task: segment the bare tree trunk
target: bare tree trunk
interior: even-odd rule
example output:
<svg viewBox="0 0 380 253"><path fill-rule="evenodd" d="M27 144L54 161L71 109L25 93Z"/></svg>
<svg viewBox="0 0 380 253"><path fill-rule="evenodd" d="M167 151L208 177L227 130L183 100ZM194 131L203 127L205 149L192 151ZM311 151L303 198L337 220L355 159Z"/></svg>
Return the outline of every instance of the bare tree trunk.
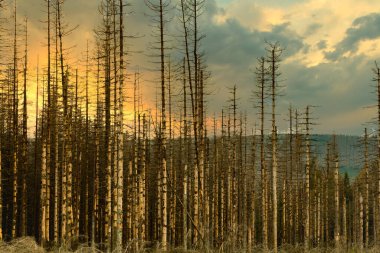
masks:
<svg viewBox="0 0 380 253"><path fill-rule="evenodd" d="M330 207L330 199L331 199L329 195L330 181L330 159L331 153L330 149L330 145L329 143L327 147L326 162L326 176L325 181L326 179L325 194L325 229L326 245L329 243L330 239L330 220L331 220L329 211Z"/></svg>
<svg viewBox="0 0 380 253"><path fill-rule="evenodd" d="M278 217L277 202L277 172L278 168L277 155L277 131L275 114L276 104L276 97L277 91L276 91L278 84L278 80L277 79L279 75L278 70L279 66L278 65L280 54L281 56L282 49L279 48L277 44L275 45L270 45L268 61L270 65L271 85L272 112L272 134L271 138L272 146L272 184L273 220L273 246L274 252L277 252L278 243L277 240L278 225L277 221Z"/></svg>
<svg viewBox="0 0 380 253"><path fill-rule="evenodd" d="M160 0L159 9L159 18L160 22L159 26L160 32L160 46L161 78L161 122L162 126L161 131L161 165L162 179L161 183L162 195L162 221L161 242L161 246L163 250L167 250L168 246L167 219L167 202L168 204L167 195L167 174L166 147L166 104L165 100L166 96L165 75L165 62L164 27L164 9L162 0Z"/></svg>
<svg viewBox="0 0 380 253"><path fill-rule="evenodd" d="M296 172L295 181L296 181L295 186L295 205L294 210L295 208L294 228L295 240L294 238L295 243L300 243L301 241L301 236L300 225L301 221L300 212L299 194L300 190L300 170L301 164L300 166L301 154L301 146L302 142L301 137L299 133L298 111L296 109L295 114L295 128L296 159L296 164L295 168Z"/></svg>
<svg viewBox="0 0 380 253"><path fill-rule="evenodd" d="M124 141L123 136L123 106L124 98L123 94L124 82L124 32L123 34L124 26L124 21L123 0L119 0L119 31L120 35L119 40L120 46L119 59L120 69L118 97L118 116L119 116L117 124L118 124L117 135L117 161L116 184L116 195L117 199L116 208L116 227L115 231L116 235L116 247L121 250L122 246L123 208L123 183L124 179L123 170L124 165L123 148Z"/></svg>
<svg viewBox="0 0 380 253"><path fill-rule="evenodd" d="M182 242L184 250L187 250L187 244L188 226L187 222L188 216L188 211L187 209L188 205L187 201L188 197L187 193L188 183L188 164L189 160L187 159L189 155L189 151L188 148L189 144L188 135L187 110L187 104L186 81L186 60L184 57L183 68L183 99L184 121L183 123L184 127L184 134L185 156L184 160L185 160L183 175L183 208L182 212L183 212L182 216L183 222L183 227ZM183 5L183 1L181 1L182 6Z"/></svg>
<svg viewBox="0 0 380 253"><path fill-rule="evenodd" d="M321 238L321 209L322 211L321 204L321 199L323 188L323 183L321 179L321 176L317 176L319 177L316 177L318 187L317 188L317 208L316 213L317 211L317 217L316 228L317 232L316 236L317 246L320 246Z"/></svg>
<svg viewBox="0 0 380 253"><path fill-rule="evenodd" d="M288 190L287 194L289 206L287 215L289 228L287 232L287 237L289 238L286 238L288 243L294 243L295 239L294 221L295 215L294 217L295 212L293 203L294 195L295 195L293 191L294 187L293 172L294 167L293 158L293 111L291 105L289 108L289 158L290 166L289 171L288 186Z"/></svg>
<svg viewBox="0 0 380 253"><path fill-rule="evenodd" d="M344 193L343 202L343 215L342 219L343 223L343 232L342 236L344 240L343 242L346 247L347 247L348 232L347 229L347 208L346 197L346 193Z"/></svg>
<svg viewBox="0 0 380 253"><path fill-rule="evenodd" d="M260 123L260 154L261 188L261 208L262 226L261 231L262 229L262 244L264 249L268 249L268 233L267 200L267 191L266 178L267 176L265 156L264 151L265 147L264 140L264 123L265 109L264 111L266 93L265 93L266 85L265 87L266 76L265 59L266 58L262 57L258 59L258 65L255 72L256 76L257 87L256 96L259 100L259 104L257 106L260 111L259 113Z"/></svg>
<svg viewBox="0 0 380 253"><path fill-rule="evenodd" d="M255 195L255 191L256 183L255 185L256 173L256 132L254 132L253 135L253 139L251 145L252 145L251 158L252 177L252 181L250 186L251 190L247 189L250 194L248 194L249 198L247 198L248 203L250 203L249 214L247 215L248 221L248 236L247 240L248 252L251 252L255 244L255 237L256 239L255 232L256 234L255 225ZM244 137L247 138L247 135Z"/></svg>
<svg viewBox="0 0 380 253"><path fill-rule="evenodd" d="M363 213L363 198L361 193L358 188L359 200L360 213L359 222L359 246L362 251L363 249L364 236L363 229L363 224L364 226L363 218L364 220Z"/></svg>
<svg viewBox="0 0 380 253"><path fill-rule="evenodd" d="M188 195L187 193L188 183L188 179L187 175L188 171L187 164L185 164L184 169L183 189L183 247L185 251L187 248L187 231L188 233L187 224L187 212L188 214L187 207L188 203L187 202Z"/></svg>
<svg viewBox="0 0 380 253"><path fill-rule="evenodd" d="M339 185L339 168L338 155L338 151L336 146L335 135L334 136L334 185L334 190L335 188L334 197L335 195L334 201L335 205L334 206L335 213L334 232L334 238L336 246L338 246L340 241L340 218L339 213L340 215L339 202L339 190L340 192Z"/></svg>
<svg viewBox="0 0 380 253"><path fill-rule="evenodd" d="M17 211L19 204L18 197L19 187L21 183L20 181L22 173L22 171L18 169L19 162L18 151L19 150L18 139L19 132L18 131L18 118L19 114L18 112L19 108L18 97L18 63L17 40L17 3L15 0L14 7L14 22L13 61L13 74L12 78L13 86L13 107L12 132L13 136L12 155L12 170L10 179L12 183L12 204L9 208L8 219L9 223L8 234L9 239L15 238L16 234L16 220L18 219L19 213ZM20 209L21 212L21 206Z"/></svg>
<svg viewBox="0 0 380 253"><path fill-rule="evenodd" d="M20 196L18 196L20 201L19 208L18 212L20 212L19 217L19 224L17 225L18 229L17 237L26 236L26 225L27 227L26 220L27 215L26 196L27 198L26 191L26 175L28 172L27 164L28 166L28 138L27 133L28 135L27 116L27 82L28 60L28 24L26 18L25 23L25 53L24 72L23 95L23 117L22 124L23 128L22 141L22 163L20 167L22 167L20 178L19 192Z"/></svg>
<svg viewBox="0 0 380 253"><path fill-rule="evenodd" d="M101 154L100 142L101 134L101 126L102 122L100 96L100 50L98 44L97 53L97 63L96 86L96 111L95 134L95 152L96 156L95 161L95 167L93 171L93 176L95 181L93 186L94 192L94 198L92 208L93 208L91 216L92 221L91 226L91 239L91 246L94 247L96 242L100 242L101 240L102 221L100 220L101 216L101 207L100 207L102 195L100 188L102 186L101 159L102 155Z"/></svg>
<svg viewBox="0 0 380 253"><path fill-rule="evenodd" d="M265 150L264 141L264 118L265 112L264 114L265 96L265 80L266 80L265 76L266 72L265 65L265 58L260 58L258 62L258 66L256 70L259 91L258 92L258 96L260 100L259 104L260 114L260 157L261 179L261 202L262 200L261 206L262 212L261 210L262 220L262 240L263 248L266 249L268 248L268 223L267 210L268 212L267 205L267 186L266 182L267 172L266 170L264 148Z"/></svg>
<svg viewBox="0 0 380 253"><path fill-rule="evenodd" d="M49 238L49 212L48 189L48 179L47 156L47 140L45 130L46 132L46 126L44 122L46 118L45 113L46 115L44 88L43 90L43 97L42 101L43 107L42 116L42 120L41 127L42 125L41 134L42 144L41 159L41 190L40 194L41 194L40 200L41 210L41 226L39 230L41 231L40 236L41 237L40 241L43 247L48 242ZM43 82L44 84L44 79Z"/></svg>
<svg viewBox="0 0 380 253"><path fill-rule="evenodd" d="M376 62L376 69L374 69L375 75L376 73L375 80L377 83L377 104L378 114L377 121L378 125L377 140L377 176L378 180L377 191L377 206L373 209L377 211L377 215L375 221L376 226L375 227L375 238L377 239L380 235L380 214L379 216L380 210L380 69ZM377 244L379 244L379 240L374 240L378 242Z"/></svg>
<svg viewBox="0 0 380 253"><path fill-rule="evenodd" d="M107 0L105 8L105 30L104 53L105 81L104 85L105 89L105 125L104 142L103 169L104 173L102 194L104 199L103 216L104 223L101 242L107 245L111 248L112 244L111 232L112 222L111 198L112 194L111 177L111 119L111 27L112 23L111 18L111 2Z"/></svg>
<svg viewBox="0 0 380 253"><path fill-rule="evenodd" d="M62 85L63 107L63 126L64 128L62 148L63 165L62 170L62 178L59 179L59 184L63 184L58 188L62 188L62 208L60 208L62 211L62 222L59 229L58 234L61 234L62 239L66 240L71 237L71 224L73 224L72 195L72 162L73 158L72 151L72 142L71 130L72 126L71 121L71 114L68 107L68 71L65 72L64 68L63 53L63 34L61 22L61 2L57 0L57 13L59 45L60 56L61 80Z"/></svg>
<svg viewBox="0 0 380 253"><path fill-rule="evenodd" d="M61 2L56 0L57 15L56 22L57 20L56 28L58 35L59 45L59 56L61 76L61 80L63 101L63 118L62 125L64 129L62 144L62 152L61 156L62 158L61 165L61 169L58 175L56 175L58 180L58 197L57 202L58 206L57 211L57 237L59 244L64 234L62 233L64 225L63 225L65 220L62 218L66 215L63 210L66 204L62 199L67 197L62 193L66 192L66 185L63 185L63 181L67 174L66 151L66 147L67 129L67 86L63 62L63 55L61 17ZM58 69L55 71L58 72ZM56 53L58 53L58 49ZM58 76L57 81L58 83ZM67 161L68 162L72 161Z"/></svg>
<svg viewBox="0 0 380 253"><path fill-rule="evenodd" d="M146 190L145 192L146 186L146 153L148 145L147 132L147 124L145 114L143 116L143 131L142 144L141 165L140 182L139 187L140 185L140 207L139 214L140 212L139 222L140 226L139 239L141 241L145 241L146 239L145 235L146 231L146 215L147 217L146 208Z"/></svg>
<svg viewBox="0 0 380 253"><path fill-rule="evenodd" d="M86 201L88 198L88 191L89 169L89 96L88 91L89 87L89 55L88 42L87 40L86 59L86 65L85 88L85 134L84 157L85 155L84 162L84 166L81 167L80 174L80 192L79 215L79 233L80 239L83 243L83 237L89 233L87 232L88 226L88 201Z"/></svg>
<svg viewBox="0 0 380 253"><path fill-rule="evenodd" d="M365 128L364 139L364 163L365 183L365 196L364 201L365 201L364 205L365 209L365 247L369 247L369 179L368 150L368 137L367 128Z"/></svg>
<svg viewBox="0 0 380 253"><path fill-rule="evenodd" d="M205 215L207 208L205 194L205 185L204 181L205 167L205 138L204 113L203 99L204 91L204 86L203 71L201 70L200 61L197 57L195 61L199 61L195 69L199 68L199 77L196 77L196 84L198 84L198 107L197 105L198 111L198 131L199 131L198 135L199 141L198 160L199 168L198 166L199 186L199 201L198 206L199 217L198 226L200 239L202 240L203 238L205 226L207 224L205 220ZM194 72L197 73L197 71Z"/></svg>
<svg viewBox="0 0 380 253"><path fill-rule="evenodd" d="M304 239L305 247L307 250L310 246L310 150L309 129L309 106L307 106L306 111L306 179L305 177L306 183L306 197L305 201L306 205L305 216L306 214L305 221L305 226Z"/></svg>
<svg viewBox="0 0 380 253"><path fill-rule="evenodd" d="M3 142L4 126L5 121L4 116L5 116L3 110L0 110L0 240L3 240L3 190L3 180L2 182L4 170L3 167L3 160L2 162L3 156L2 146ZM2 93L0 96L0 105L1 107L5 106L4 97ZM34 209L37 206L33 205ZM36 121L36 127L37 125L37 119ZM36 137L37 135L37 130L36 132ZM36 224L33 225L36 227ZM34 139L37 140L37 138ZM38 88L38 83L37 86ZM36 167L35 170L36 172Z"/></svg>
<svg viewBox="0 0 380 253"><path fill-rule="evenodd" d="M35 119L35 127L34 160L34 189L36 196L39 192L40 195L33 200L34 215L33 216L34 234L35 240L39 243L41 243L40 236L39 234L41 233L40 226L40 215L39 210L41 209L39 201L41 201L42 200L38 197L41 197L40 188L40 183L42 183L38 181L39 177L38 168L38 163L37 161L38 157L38 153L37 149L38 145L38 130L39 99L39 59L37 60L37 64L36 91L36 102L35 100L36 105L35 110L36 108ZM2 237L2 231L0 231L0 237ZM1 226L1 230L2 228L2 222L0 222ZM0 219L2 220L2 213ZM0 198L0 202L1 200L3 198ZM1 173L0 171L0 175L1 177ZM1 166L0 169L2 169ZM0 186L1 188L1 183Z"/></svg>
<svg viewBox="0 0 380 253"><path fill-rule="evenodd" d="M48 222L48 208L47 187L47 178L46 157L46 145L45 141L43 141L42 146L42 157L41 162L42 160L41 169L41 177L42 181L41 198L42 211L41 226L41 242L43 246L48 240L48 233L49 229Z"/></svg>

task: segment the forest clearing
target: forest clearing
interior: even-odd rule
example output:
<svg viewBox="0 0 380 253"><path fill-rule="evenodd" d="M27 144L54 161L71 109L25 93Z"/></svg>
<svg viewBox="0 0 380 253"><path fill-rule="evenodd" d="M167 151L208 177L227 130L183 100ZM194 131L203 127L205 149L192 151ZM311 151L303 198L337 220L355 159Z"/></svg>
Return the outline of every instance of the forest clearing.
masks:
<svg viewBox="0 0 380 253"><path fill-rule="evenodd" d="M293 48L284 46L282 41L261 41L261 57L252 56L249 111L245 101L240 101L240 85L229 84L224 105L217 105L219 111L211 111L211 104L219 102L209 99L214 72L209 71L207 52L201 47L206 35L202 31L204 16L212 0L143 0L143 16L150 21L150 47L146 53L134 51L133 45L140 35L131 35L127 30L137 24L126 19L135 12L129 0L95 0L99 12L91 13L97 21L91 34L82 34L82 53L76 54L70 42L77 24L71 24L64 7L71 0L32 0L42 10L39 14L42 31L18 14L18 6L28 6L24 0L0 0L0 206L0 252L311 252L380 252L380 66L375 62L366 66L375 95L363 94L366 99L373 101L374 130L364 126L360 136L348 136L335 132L322 134L313 132L318 122L318 105L308 104L298 107L290 101L286 110L283 101L286 97L287 73L282 71L289 61L286 52ZM32 39L41 43L46 58L31 64L32 53L29 29L35 34L37 29L41 37ZM131 54L149 54L151 71L134 71ZM154 85L155 98L144 94L149 89Z"/></svg>

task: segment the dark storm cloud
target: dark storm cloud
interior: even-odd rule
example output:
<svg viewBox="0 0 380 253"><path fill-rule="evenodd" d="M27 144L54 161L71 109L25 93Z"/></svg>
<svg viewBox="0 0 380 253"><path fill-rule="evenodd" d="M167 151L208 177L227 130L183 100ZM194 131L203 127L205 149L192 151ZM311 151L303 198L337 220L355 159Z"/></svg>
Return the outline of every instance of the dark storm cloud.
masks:
<svg viewBox="0 0 380 253"><path fill-rule="evenodd" d="M323 63L312 67L307 67L299 63L294 62L283 66L283 72L286 76L286 84L287 88L286 95L286 99L302 110L308 105L313 105L318 107L314 116L319 124L316 128L317 132L327 133L336 129L342 133L355 134L361 133L363 124L368 122L359 122L352 116L350 125L328 125L326 122L330 119L337 118L345 114L359 110L363 110L375 102L375 96L370 96L373 91L371 77L372 79L371 67L374 61L363 56L349 57L343 61Z"/></svg>
<svg viewBox="0 0 380 253"><path fill-rule="evenodd" d="M298 63L292 63L282 66L287 77L287 97L291 100L297 100L304 105L308 103L325 107L326 110L352 110L368 104L368 95L371 89L371 71L370 67L373 61L362 56L357 56L338 63L332 62L324 63L311 67L307 67Z"/></svg>
<svg viewBox="0 0 380 253"><path fill-rule="evenodd" d="M252 60L265 54L265 42L280 42L281 46L285 48L285 58L293 55L303 48L305 45L301 37L300 37L289 29L289 24L287 23L275 26L274 25L270 31L260 31L256 30L252 31L242 26L236 19L230 19L221 24L210 23L205 27L204 32L207 36L204 42L204 47L207 54L209 63L221 65L225 64L237 66L249 66L252 62Z"/></svg>
<svg viewBox="0 0 380 253"><path fill-rule="evenodd" d="M201 29L206 36L203 41L202 45L212 77L210 81L210 89L213 93L210 97L209 109L214 112L220 112L222 105L226 105L229 98L229 88L236 84L238 88L237 94L239 98L239 107L242 111L251 112L253 109L252 93L255 83L254 69L258 58L265 55L266 41L271 42L279 42L281 46L285 49L282 57L283 61L301 51L308 50L309 46L304 43L303 38L290 29L290 23L285 23L274 26L268 31L257 30L251 30L240 23L235 19L229 19L222 23L214 23L211 16L219 13L215 5L208 5L206 10L207 14L213 14L207 16L208 22L202 23ZM254 111L250 116L254 116Z"/></svg>
<svg viewBox="0 0 380 253"><path fill-rule="evenodd" d="M345 133L361 133L361 125L354 122L349 125L325 125L324 122L352 111L360 110L372 103L370 96L372 90L371 85L371 69L374 59L369 59L362 56L356 56L348 59L325 63L321 63L315 66L307 67L301 62L290 61L281 63L280 69L282 73L281 79L284 86L283 95L278 101L278 113L280 117L279 129L283 130L287 128L285 118L287 107L291 104L302 111L308 105L319 106L315 110L315 117L320 124L316 127L315 131L321 133L330 133L336 129ZM203 48L206 53L207 63L212 73L210 84L213 93L209 98L208 106L211 112L220 112L222 104L227 106L229 97L228 88L236 84L238 88L237 93L239 98L238 105L241 110L248 112L251 117L255 117L252 98L252 92L255 88L255 79L254 70L257 58L265 54L265 41L279 41L285 49L282 59L284 61L298 52L307 53L312 47L304 42L302 37L293 31L289 23L273 26L269 31L251 30L234 19L230 19L223 23L208 22L202 29L206 37L203 42ZM342 44L347 46L350 39L356 46L361 39L372 37L358 30L364 29L368 32L372 30L366 27L375 22L373 17L366 17L354 21L352 29L347 32L347 37ZM322 40L315 45L321 50L327 46L327 41ZM316 24L309 27L309 34L314 32L321 27Z"/></svg>
<svg viewBox="0 0 380 253"><path fill-rule="evenodd" d="M325 53L325 57L330 60L334 61L341 57L344 53L348 52L355 53L358 49L359 44L361 41L375 39L380 37L380 13L373 13L368 15L360 17L354 20L351 27L346 31L345 38L336 45L334 51L328 52Z"/></svg>

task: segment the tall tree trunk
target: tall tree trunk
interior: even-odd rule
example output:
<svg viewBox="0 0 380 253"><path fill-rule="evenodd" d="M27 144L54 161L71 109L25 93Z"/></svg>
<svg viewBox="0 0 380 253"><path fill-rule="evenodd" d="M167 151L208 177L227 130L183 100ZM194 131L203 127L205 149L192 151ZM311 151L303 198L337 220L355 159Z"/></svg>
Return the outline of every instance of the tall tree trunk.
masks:
<svg viewBox="0 0 380 253"><path fill-rule="evenodd" d="M369 179L368 150L368 137L367 128L365 128L364 139L364 164L365 184L365 196L364 201L365 201L364 205L365 209L365 233L364 231L365 237L365 247L369 247Z"/></svg>
<svg viewBox="0 0 380 253"><path fill-rule="evenodd" d="M279 53L277 45L272 45L270 51L270 55L268 60L270 64L271 76L271 88L272 110L272 134L271 138L272 144L272 176L273 206L273 246L274 252L277 252L278 243L277 240L277 214L278 216L277 209L277 166L278 168L277 159L277 131L275 114L276 104L276 98L277 90L276 92L277 85L278 69Z"/></svg>
<svg viewBox="0 0 380 253"><path fill-rule="evenodd" d="M363 219L364 221L363 212L363 198L361 193L358 188L359 200L359 208L360 212L359 221L359 246L362 251L363 249L364 235L363 230L363 226L364 224Z"/></svg>
<svg viewBox="0 0 380 253"><path fill-rule="evenodd" d="M23 75L23 104L22 127L22 138L21 147L22 151L21 164L19 165L20 171L19 179L20 185L18 185L18 205L16 227L17 228L16 235L17 237L21 237L26 235L26 220L27 214L26 197L26 179L25 177L28 172L27 166L28 162L27 149L28 145L27 128L27 78L28 56L28 37L27 18L25 23L25 57Z"/></svg>
<svg viewBox="0 0 380 253"><path fill-rule="evenodd" d="M334 195L334 209L335 213L334 230L334 238L336 246L338 246L340 241L340 215L339 190L340 192L339 185L339 168L338 155L338 151L336 145L335 134L334 136L333 146L334 148L334 190L335 188Z"/></svg>
<svg viewBox="0 0 380 253"><path fill-rule="evenodd" d="M123 107L124 97L123 93L124 85L124 25L124 11L123 9L124 5L123 0L119 0L119 41L120 45L119 60L120 69L119 84L119 96L118 107L119 112L118 125L119 128L117 133L118 143L117 152L118 150L117 159L117 183L116 187L117 191L116 197L117 195L117 213L116 218L117 222L116 227L116 244L117 248L122 248L122 243L123 209L123 187L124 176L123 172L124 162L123 150L124 146L123 123Z"/></svg>
<svg viewBox="0 0 380 253"><path fill-rule="evenodd" d="M166 104L165 100L166 96L165 75L165 63L164 26L164 15L163 4L162 0L160 0L159 9L159 16L160 23L159 27L160 31L160 44L161 80L161 122L162 126L161 131L161 173L162 179L161 183L162 193L162 219L161 244L163 250L167 250L168 245L167 220L167 174L166 147Z"/></svg>
<svg viewBox="0 0 380 253"><path fill-rule="evenodd" d="M380 69L376 62L376 69L374 70L376 75L375 80L377 83L377 122L378 126L377 137L377 181L378 179L377 186L377 206L373 208L377 213L377 217L375 221L376 226L375 227L375 237L376 239L380 237L380 214L379 216L380 210ZM378 242L377 244L380 245L379 240L374 240Z"/></svg>
<svg viewBox="0 0 380 253"><path fill-rule="evenodd" d="M265 76L266 72L265 65L265 59L261 57L258 61L258 66L256 70L257 79L259 91L257 92L260 100L259 104L260 114L260 157L261 179L261 198L262 204L261 202L262 228L262 240L263 248L266 249L268 248L268 223L267 210L268 212L267 205L267 187L266 180L267 182L266 176L267 178L266 164L264 150L265 149L264 142L264 120L265 112L264 108L265 104L265 87L266 89L265 82L266 78Z"/></svg>
<svg viewBox="0 0 380 253"><path fill-rule="evenodd" d="M18 63L17 40L17 3L15 0L14 7L14 18L13 59L13 74L12 78L13 86L13 107L12 132L13 136L12 143L13 141L12 150L12 171L10 175L10 181L12 184L12 203L9 208L8 218L7 239L13 239L16 235L16 220L20 219L18 218L20 213L16 211L19 209L21 212L21 208L17 207L21 205L20 200L21 200L18 195L19 189L22 172L18 167L19 163L20 163L18 155L19 146L18 143L19 139L18 124L19 109L18 96Z"/></svg>
<svg viewBox="0 0 380 253"><path fill-rule="evenodd" d="M310 148L309 127L310 124L309 119L310 121L309 112L309 106L307 106L306 111L306 176L305 181L306 179L306 190L305 188L306 193L305 206L306 204L305 217L305 226L304 239L305 247L307 250L310 246Z"/></svg>

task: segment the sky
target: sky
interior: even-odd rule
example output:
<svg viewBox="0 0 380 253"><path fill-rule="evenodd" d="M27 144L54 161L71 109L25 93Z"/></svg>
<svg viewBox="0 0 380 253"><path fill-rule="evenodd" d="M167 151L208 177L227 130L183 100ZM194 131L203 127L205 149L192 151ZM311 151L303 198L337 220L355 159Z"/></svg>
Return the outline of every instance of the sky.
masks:
<svg viewBox="0 0 380 253"><path fill-rule="evenodd" d="M306 105L316 106L312 108L312 118L315 123L313 131L317 133L329 133L361 135L364 127L375 128L371 123L376 115L376 110L373 106L376 100L372 69L376 60L380 60L380 1L366 0L343 0L337 1L318 0L206 0L204 11L200 24L200 32L206 36L201 43L208 71L212 74L208 80L207 110L209 115L219 115L223 106L228 104L230 87L237 85L238 107L254 120L257 116L254 107L255 101L252 97L252 92L255 88L255 79L254 70L257 63L257 58L265 55L265 41L274 42L278 41L284 49L280 66L281 74L282 96L278 98L277 117L280 131L287 131L287 110L290 105L304 112ZM155 92L155 66L152 57L152 31L150 11L145 5L143 0L131 0L125 27L127 35L133 38L127 40L128 60L127 72L132 75L137 69L142 73L141 82L144 103L154 106ZM82 66L87 42L93 47L93 32L100 19L98 8L100 0L66 0L64 8L65 18L68 27L79 27L64 39L65 47L69 48L68 60L74 65ZM46 61L46 38L44 30L46 14L43 0L17 0L19 24L26 15L28 19L30 45L29 62L32 73L36 67L37 57L42 67ZM174 7L168 28L168 34L178 33L179 27ZM35 95L32 91L29 95L30 102L30 118L33 118ZM11 22L9 7L13 5L12 1L8 0L8 8L1 14ZM174 48L179 44L177 36L172 36L167 42ZM168 51L173 62L179 61L178 53ZM35 77L30 77L30 87L33 91ZM178 0L171 0L174 6Z"/></svg>

